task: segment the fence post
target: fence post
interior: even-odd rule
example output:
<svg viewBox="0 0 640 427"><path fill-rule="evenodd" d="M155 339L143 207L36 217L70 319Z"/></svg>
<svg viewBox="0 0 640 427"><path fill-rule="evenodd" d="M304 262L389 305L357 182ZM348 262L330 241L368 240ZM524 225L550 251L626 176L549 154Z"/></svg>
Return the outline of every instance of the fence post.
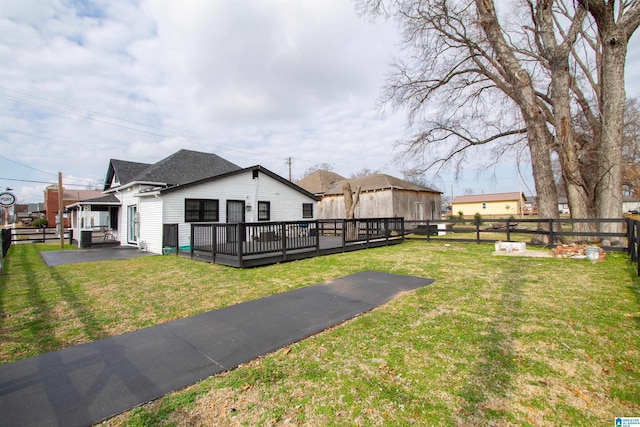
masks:
<svg viewBox="0 0 640 427"><path fill-rule="evenodd" d="M428 220L426 220L426 228L427 240L429 243L430 239L430 221Z"/></svg>
<svg viewBox="0 0 640 427"><path fill-rule="evenodd" d="M319 246L320 238L320 233L319 226L320 224L316 219L315 224L316 227L315 234L316 254L319 254L320 250L320 244Z"/></svg>
<svg viewBox="0 0 640 427"><path fill-rule="evenodd" d="M506 226L507 232L506 230L507 236L507 241L509 242L511 241L510 234L510 220L509 217L506 221Z"/></svg>
<svg viewBox="0 0 640 427"><path fill-rule="evenodd" d="M555 237L554 234L554 220L553 218L549 218L549 243L550 247L554 246Z"/></svg>
<svg viewBox="0 0 640 427"><path fill-rule="evenodd" d="M479 245L480 241L480 218L475 218L476 232L477 242Z"/></svg>
<svg viewBox="0 0 640 427"><path fill-rule="evenodd" d="M633 242L634 235L633 231L634 223L631 217L625 219L627 224L627 240L628 244L627 249L627 253L630 257L632 255L634 246L634 240Z"/></svg>

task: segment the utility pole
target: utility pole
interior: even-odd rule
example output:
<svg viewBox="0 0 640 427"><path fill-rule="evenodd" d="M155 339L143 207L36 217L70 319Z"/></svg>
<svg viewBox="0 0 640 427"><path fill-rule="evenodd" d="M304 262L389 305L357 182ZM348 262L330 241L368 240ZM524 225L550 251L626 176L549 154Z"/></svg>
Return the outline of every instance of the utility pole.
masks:
<svg viewBox="0 0 640 427"><path fill-rule="evenodd" d="M286 157L285 164L289 165L288 166L289 176L289 180L291 183L292 179L291 167L292 165L292 157L288 157L287 159Z"/></svg>
<svg viewBox="0 0 640 427"><path fill-rule="evenodd" d="M60 171L58 174L58 214L59 222L60 244L60 248L64 250L64 222L63 213L64 209L63 200L62 174Z"/></svg>

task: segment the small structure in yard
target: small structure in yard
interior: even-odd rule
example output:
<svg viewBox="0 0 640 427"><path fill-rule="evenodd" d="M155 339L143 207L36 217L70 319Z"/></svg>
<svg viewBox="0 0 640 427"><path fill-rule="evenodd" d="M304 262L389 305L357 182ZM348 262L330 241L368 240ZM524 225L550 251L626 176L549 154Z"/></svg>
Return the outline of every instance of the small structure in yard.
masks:
<svg viewBox="0 0 640 427"><path fill-rule="evenodd" d="M433 220L441 218L441 192L431 188L416 184L385 174L374 174L359 178L347 179L333 172L319 169L296 183L321 199L318 203L317 214L318 219L335 219L348 217L345 207L344 194L343 188L347 185L353 189L360 189L358 196L358 202L355 208L355 218L372 218L401 217L407 220Z"/></svg>

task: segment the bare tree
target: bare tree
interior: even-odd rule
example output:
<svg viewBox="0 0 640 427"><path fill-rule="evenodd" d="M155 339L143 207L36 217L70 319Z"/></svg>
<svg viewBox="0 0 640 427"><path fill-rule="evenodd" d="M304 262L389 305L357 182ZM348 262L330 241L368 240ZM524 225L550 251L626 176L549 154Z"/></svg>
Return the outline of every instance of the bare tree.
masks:
<svg viewBox="0 0 640 427"><path fill-rule="evenodd" d="M623 161L622 175L623 193L636 198L640 198L640 107L637 99L633 99L628 100L625 111L625 120L622 157Z"/></svg>
<svg viewBox="0 0 640 427"><path fill-rule="evenodd" d="M371 169L367 166L365 165L359 170L351 174L350 174L349 178L352 179L364 177L370 175L377 174L381 173L381 170L377 169Z"/></svg>
<svg viewBox="0 0 640 427"><path fill-rule="evenodd" d="M628 40L640 21L640 1L592 0L521 0L527 12L518 17L520 24L516 26L500 23L493 0L360 0L361 12L373 14L393 14L402 27L408 60L395 64L395 71L388 83L383 101L408 110L410 123L417 131L404 145L404 158L415 160L425 169L438 168L453 160L457 160L456 169L470 154L470 149L492 144L495 163L501 154L518 145L526 135L541 217L557 217L557 190L554 184L553 159L558 159L573 217L619 217L621 209L621 122L624 99L624 64ZM591 138L579 138L574 121L577 110L591 128ZM442 107L434 111L434 104Z"/></svg>
<svg viewBox="0 0 640 427"><path fill-rule="evenodd" d="M306 177L312 173L319 170L333 171L333 165L329 163L318 163L306 169L303 173L303 178Z"/></svg>

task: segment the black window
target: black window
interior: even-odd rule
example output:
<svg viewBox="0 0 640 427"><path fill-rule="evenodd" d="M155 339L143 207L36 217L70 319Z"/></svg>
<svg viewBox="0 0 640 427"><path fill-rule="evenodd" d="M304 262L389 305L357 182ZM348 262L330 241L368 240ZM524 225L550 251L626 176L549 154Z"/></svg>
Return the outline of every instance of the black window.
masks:
<svg viewBox="0 0 640 427"><path fill-rule="evenodd" d="M313 204L311 203L303 203L302 208L302 214L303 218L313 218Z"/></svg>
<svg viewBox="0 0 640 427"><path fill-rule="evenodd" d="M206 199L185 199L185 222L217 222L219 219L219 208L218 200Z"/></svg>
<svg viewBox="0 0 640 427"><path fill-rule="evenodd" d="M270 202L264 201L258 201L258 221L269 221L270 219Z"/></svg>

